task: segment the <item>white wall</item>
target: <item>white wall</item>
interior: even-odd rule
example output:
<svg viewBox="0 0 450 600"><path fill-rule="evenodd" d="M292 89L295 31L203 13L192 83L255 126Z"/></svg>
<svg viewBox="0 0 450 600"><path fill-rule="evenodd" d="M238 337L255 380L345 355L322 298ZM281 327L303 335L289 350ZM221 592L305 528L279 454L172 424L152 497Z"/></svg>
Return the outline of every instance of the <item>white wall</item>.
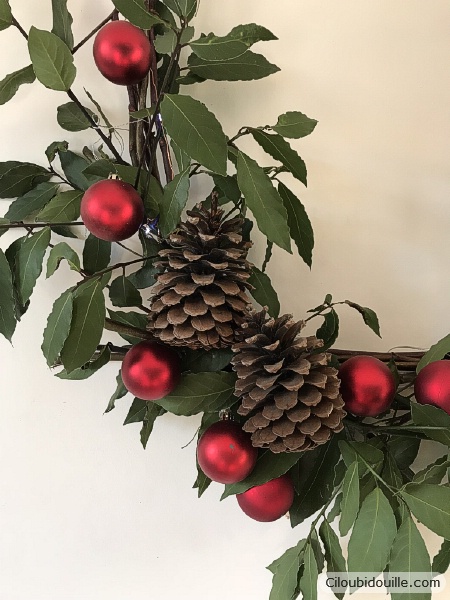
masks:
<svg viewBox="0 0 450 600"><path fill-rule="evenodd" d="M450 6L446 0L395 2L388 0L346 0L322 2L315 0L227 0L202 0L197 29L225 34L235 23L256 22L269 27L281 40L260 46L268 58L282 67L282 72L256 83L210 83L188 90L209 104L231 136L240 126L274 123L279 113L297 109L320 121L313 135L295 144L309 167L309 189L294 183L312 219L317 239L312 272L297 258L276 250L268 272L280 293L283 310L300 318L328 292L374 308L380 317L383 339L379 341L350 310L343 310L340 347L383 350L399 345L428 346L448 332L448 232L450 228L449 185L450 74L448 70ZM158 421L147 452L139 446L139 426L121 426L130 401L124 398L110 415L102 416L119 366L111 364L88 382L70 383L53 378L40 353L41 334L53 300L73 280L65 266L51 281L41 281L14 339L14 347L0 339L2 391L0 410L0 600L194 600L262 600L269 596L270 574L263 568L301 536L301 528L291 531L287 520L265 525L247 520L232 498L219 504L220 485L213 486L199 502L191 487L195 477L195 446L181 449L194 435L199 420L167 416ZM67 134L56 123L56 106L67 101L64 94L47 91L36 84L22 88L13 103L0 108L1 133L0 160L42 161L45 148L54 139L67 139L79 150L86 141L86 136ZM75 88L81 98L84 85L99 99L116 124L125 122L125 92L102 79L94 69L89 46L76 55L80 76ZM71 2L77 40L112 9L107 0ZM26 64L26 46L15 29L1 32L1 76ZM24 27L51 28L49 3L11 0L14 12ZM257 264L265 248L259 243L252 255ZM14 238L8 233L0 241L4 249ZM431 533L426 537L433 552L437 546Z"/></svg>

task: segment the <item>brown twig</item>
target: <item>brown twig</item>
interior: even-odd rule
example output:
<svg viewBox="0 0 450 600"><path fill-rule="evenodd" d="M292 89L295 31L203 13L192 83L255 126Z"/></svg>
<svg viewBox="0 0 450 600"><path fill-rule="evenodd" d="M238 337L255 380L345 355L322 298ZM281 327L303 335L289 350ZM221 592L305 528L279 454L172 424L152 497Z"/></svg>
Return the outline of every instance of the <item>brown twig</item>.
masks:
<svg viewBox="0 0 450 600"><path fill-rule="evenodd" d="M117 9L116 9L107 17L96 27L84 38L76 45L72 48L72 54L76 53L83 45L87 42L105 25L110 21L114 19L114 17L118 15Z"/></svg>
<svg viewBox="0 0 450 600"><path fill-rule="evenodd" d="M105 318L105 329L121 334L126 335L145 340L154 339L151 333L147 331L131 326L119 323L109 318ZM116 360L120 360L119 358Z"/></svg>
<svg viewBox="0 0 450 600"><path fill-rule="evenodd" d="M33 223L13 222L6 224L1 224L0 229L23 228L30 230L40 228L50 227L50 228L54 227L69 226L84 226L84 222L72 222L50 223Z"/></svg>
<svg viewBox="0 0 450 600"><path fill-rule="evenodd" d="M387 363L392 360L394 360L396 365L399 370L410 371L415 371L418 363L425 353L426 352L392 352L388 353L352 350L345 350L332 348L327 351L337 358L340 363L342 363L354 356L361 355L373 356L383 362Z"/></svg>

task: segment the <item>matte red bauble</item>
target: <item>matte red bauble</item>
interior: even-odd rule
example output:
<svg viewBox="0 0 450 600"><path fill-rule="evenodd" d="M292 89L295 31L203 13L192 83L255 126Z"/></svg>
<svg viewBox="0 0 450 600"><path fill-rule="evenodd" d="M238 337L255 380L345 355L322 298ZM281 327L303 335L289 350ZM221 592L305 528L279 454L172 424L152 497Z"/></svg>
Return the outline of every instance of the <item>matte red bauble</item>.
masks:
<svg viewBox="0 0 450 600"><path fill-rule="evenodd" d="M236 496L239 505L245 514L255 520L262 522L271 522L276 520L283 516L291 508L294 498L294 487L292 481L288 475L284 475L259 486L251 488L245 492Z"/></svg>
<svg viewBox="0 0 450 600"><path fill-rule="evenodd" d="M200 438L197 449L197 460L203 472L214 481L227 484L239 482L246 478L252 471L256 463L258 453L256 448L252 445L250 435L244 432L239 424L235 422L224 420L211 425Z"/></svg>
<svg viewBox="0 0 450 600"><path fill-rule="evenodd" d="M119 180L112 179L101 181L94 184L85 192L81 204L81 217L87 229L98 238L108 241L119 241L129 238L138 230L144 219L144 205L139 195L131 185Z"/></svg>
<svg viewBox="0 0 450 600"><path fill-rule="evenodd" d="M132 85L138 83L144 79L149 71L151 63L151 46L148 38L142 30L126 21L113 21L103 27L96 36L93 48L94 60L100 72L111 82L121 85Z"/></svg>
<svg viewBox="0 0 450 600"><path fill-rule="evenodd" d="M377 416L388 409L394 398L396 389L394 376L386 365L379 360L370 356L360 355L352 357L344 362L340 368L338 376L341 380L340 392L345 403L345 408L351 413L358 416L371 417Z"/></svg>
<svg viewBox="0 0 450 600"><path fill-rule="evenodd" d="M143 400L159 400L172 392L179 383L181 375L180 359L176 352L167 346L152 342L143 341L132 347L127 353L123 361L121 373L124 386L134 395Z"/></svg>
<svg viewBox="0 0 450 600"><path fill-rule="evenodd" d="M429 404L440 408L450 415L450 360L441 360L427 364L418 374L414 384L414 391L417 402L421 404Z"/></svg>

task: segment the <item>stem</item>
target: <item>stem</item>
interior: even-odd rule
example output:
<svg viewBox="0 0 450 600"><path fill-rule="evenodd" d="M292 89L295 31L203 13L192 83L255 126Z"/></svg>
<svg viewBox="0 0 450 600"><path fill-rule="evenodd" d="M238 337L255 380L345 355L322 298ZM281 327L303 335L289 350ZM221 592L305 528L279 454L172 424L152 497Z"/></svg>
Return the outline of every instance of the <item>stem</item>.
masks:
<svg viewBox="0 0 450 600"><path fill-rule="evenodd" d="M116 15L118 15L118 11L116 9L107 17L96 27L72 49L72 54L74 54L88 41L105 25L110 21L113 20Z"/></svg>
<svg viewBox="0 0 450 600"><path fill-rule="evenodd" d="M21 222L15 222L7 224L0 224L0 230L5 229L24 228L30 230L38 228L52 227L71 226L84 226L84 222L72 222L50 223L34 223L30 224Z"/></svg>
<svg viewBox="0 0 450 600"><path fill-rule="evenodd" d="M151 333L147 331L131 326L119 323L109 318L105 318L105 329L111 331L145 340L154 339Z"/></svg>
<svg viewBox="0 0 450 600"><path fill-rule="evenodd" d="M341 364L350 358L357 355L365 355L374 357L385 363L387 363L393 359L400 370L407 371L415 371L416 367L418 363L425 353L426 352L397 352L385 353L354 350L344 350L331 348L327 350L327 352L337 357L337 358Z"/></svg>
<svg viewBox="0 0 450 600"><path fill-rule="evenodd" d="M122 243L120 242L116 242L118 245L132 254L139 257L143 259L144 258L143 255L142 255L137 252L126 246Z"/></svg>
<svg viewBox="0 0 450 600"><path fill-rule="evenodd" d="M118 263L110 267L105 268L105 269L91 275L90 275L84 279L86 280L100 277L107 273L108 273L117 269L122 269L128 266L149 260L152 260L156 258L156 256L150 256L148 257L143 257L130 261ZM79 283L84 283L84 281L83 281Z"/></svg>
<svg viewBox="0 0 450 600"><path fill-rule="evenodd" d="M28 40L28 35L26 32L14 17L12 17L12 25L16 27L24 37L24 38Z"/></svg>

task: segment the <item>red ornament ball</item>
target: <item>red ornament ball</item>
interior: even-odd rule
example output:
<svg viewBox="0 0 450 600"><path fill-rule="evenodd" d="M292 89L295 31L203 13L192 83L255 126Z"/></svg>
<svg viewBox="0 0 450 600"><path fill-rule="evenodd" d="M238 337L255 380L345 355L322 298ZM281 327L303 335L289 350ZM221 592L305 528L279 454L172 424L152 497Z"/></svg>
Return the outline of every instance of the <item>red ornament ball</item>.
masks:
<svg viewBox="0 0 450 600"><path fill-rule="evenodd" d="M138 83L144 79L149 71L151 63L151 46L148 38L142 30L126 21L114 21L105 25L97 34L94 42L93 53L95 62L102 75L110 81L119 85L132 85Z"/></svg>
<svg viewBox="0 0 450 600"><path fill-rule="evenodd" d="M84 194L81 204L81 217L87 229L98 238L108 241L119 241L129 238L138 230L144 219L144 206L141 198L134 188L129 184L119 180L110 179L100 181L92 185Z"/></svg>
<svg viewBox="0 0 450 600"><path fill-rule="evenodd" d="M180 359L176 352L169 347L151 341L143 341L132 347L127 353L123 361L121 373L124 386L134 395L143 400L159 400L173 391L179 383L181 375Z"/></svg>
<svg viewBox="0 0 450 600"><path fill-rule="evenodd" d="M291 508L294 498L294 487L292 481L288 475L283 475L264 484L251 488L245 492L236 496L239 505L246 515L255 520L262 522L271 522L276 520L283 516Z"/></svg>
<svg viewBox="0 0 450 600"><path fill-rule="evenodd" d="M416 378L414 385L414 391L417 402L421 404L429 404L440 408L450 415L450 360L440 360L430 363L422 368Z"/></svg>
<svg viewBox="0 0 450 600"><path fill-rule="evenodd" d="M214 481L227 484L239 482L246 478L252 471L256 463L258 453L256 448L252 445L250 436L242 430L241 426L236 422L224 420L211 425L200 438L197 449L197 460L203 472Z"/></svg>
<svg viewBox="0 0 450 600"><path fill-rule="evenodd" d="M366 417L375 417L388 409L394 399L396 388L394 376L386 365L374 357L363 355L358 355L346 360L340 368L338 376L341 381L340 391L347 410L354 415Z"/></svg>

